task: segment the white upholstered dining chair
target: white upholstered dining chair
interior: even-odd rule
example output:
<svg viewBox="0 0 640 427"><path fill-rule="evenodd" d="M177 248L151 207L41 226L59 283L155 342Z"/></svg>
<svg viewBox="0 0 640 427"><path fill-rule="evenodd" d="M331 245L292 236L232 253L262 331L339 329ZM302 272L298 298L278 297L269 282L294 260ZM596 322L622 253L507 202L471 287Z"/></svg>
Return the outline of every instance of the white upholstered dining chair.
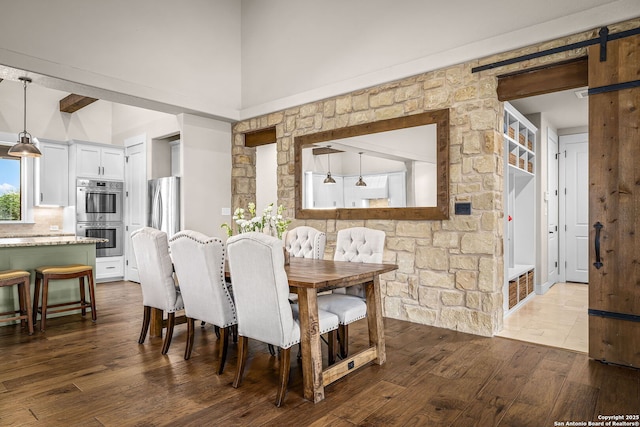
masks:
<svg viewBox="0 0 640 427"><path fill-rule="evenodd" d="M348 325L365 317L367 312L365 291L362 285L338 289L329 294L318 296L318 308L330 312L338 316L340 323L338 338L341 357L346 358L348 354ZM334 261L360 262L367 263L382 263L385 240L385 233L380 230L376 230L364 227L354 227L337 231L337 235Z"/></svg>
<svg viewBox="0 0 640 427"><path fill-rule="evenodd" d="M326 244L326 234L310 226L299 226L287 231L283 235L284 248L294 257L298 257L316 259L322 259L324 256L324 252Z"/></svg>
<svg viewBox="0 0 640 427"><path fill-rule="evenodd" d="M187 319L188 335L184 358L186 360L190 358L194 340L194 320L198 319L212 324L220 328L220 337L221 341L217 373L222 374L224 367L228 348L230 328L237 323L235 308L232 295L225 281L225 245L220 239L209 237L196 231L186 230L178 233L171 237L169 243L176 275L179 282Z"/></svg>
<svg viewBox="0 0 640 427"><path fill-rule="evenodd" d="M289 252L290 256L312 259L323 259L326 242L326 234L310 226L299 226L289 230L285 231L282 237L285 250ZM289 301L293 302L297 301L298 296L294 293L289 293Z"/></svg>
<svg viewBox="0 0 640 427"><path fill-rule="evenodd" d="M149 327L152 307L167 312L167 328L162 349L162 354L167 354L171 342L175 321L175 313L184 309L183 300L179 290L174 280L172 261L169 252L168 242L166 233L150 227L144 227L132 233L131 239L138 269L143 298L144 311L142 328L138 342L142 344L146 337Z"/></svg>
<svg viewBox="0 0 640 427"><path fill-rule="evenodd" d="M252 232L230 237L227 242L228 260L232 280L238 320L238 362L233 386L237 388L241 382L248 354L248 338L258 340L281 348L280 357L280 383L275 404L281 406L285 396L288 382L290 363L290 348L300 342L301 332L299 322L294 314L298 311L291 306L288 300L289 290L288 280L284 267L284 256L281 240L261 233ZM319 329L321 334L329 332L334 335L338 325L338 319L336 315L319 310Z"/></svg>

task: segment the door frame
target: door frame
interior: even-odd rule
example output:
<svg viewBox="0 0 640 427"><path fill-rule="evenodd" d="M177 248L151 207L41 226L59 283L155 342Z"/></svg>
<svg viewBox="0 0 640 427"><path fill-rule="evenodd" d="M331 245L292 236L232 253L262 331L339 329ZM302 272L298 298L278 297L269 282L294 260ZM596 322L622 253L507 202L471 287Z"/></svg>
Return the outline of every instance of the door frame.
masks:
<svg viewBox="0 0 640 427"><path fill-rule="evenodd" d="M559 196L559 191L560 187L559 182L560 173L559 160L560 147L559 142L559 137L555 131L548 127L547 130L547 185L546 194L548 215L547 216L547 257L549 262L550 248L549 241L551 240L549 228L551 227L550 220L554 216L556 226L555 235L558 242L558 250L556 255L557 263L553 275L549 274L550 269L548 264L547 271L548 276L546 284L542 284L542 294L546 293L554 284L561 281L561 275L560 242L560 232L561 228L559 207L560 209ZM558 179L556 183L556 188L555 195L551 193L550 188L549 171L552 167L555 168L555 175ZM555 212L551 212L549 201L555 198ZM550 141L554 141L557 149L553 152L549 149L550 145Z"/></svg>
<svg viewBox="0 0 640 427"><path fill-rule="evenodd" d="M125 197L125 211L127 214L125 222L125 247L124 256L125 260L124 273L124 280L131 280L130 273L128 267L128 261L131 256L133 256L133 251L130 243L131 241L129 228L130 224L129 211L130 213L130 200L128 196L128 188L127 191L127 197ZM142 144L142 148L146 159L148 154L147 147L147 137L145 133L125 139L124 141L125 153L126 159L128 156L128 151L130 147ZM142 178L146 183L147 179L147 161L145 161L143 167L135 170L135 171L139 178L141 174ZM128 162L125 162L125 182L131 182L130 169L128 166ZM147 208L147 187L145 184L144 189L144 210L143 215L146 215Z"/></svg>

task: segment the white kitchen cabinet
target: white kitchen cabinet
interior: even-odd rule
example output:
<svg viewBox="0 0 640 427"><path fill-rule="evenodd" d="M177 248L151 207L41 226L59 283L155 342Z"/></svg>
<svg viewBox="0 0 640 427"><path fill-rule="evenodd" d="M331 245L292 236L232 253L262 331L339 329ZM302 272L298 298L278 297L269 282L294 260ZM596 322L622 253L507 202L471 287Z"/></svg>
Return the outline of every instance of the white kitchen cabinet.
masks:
<svg viewBox="0 0 640 427"><path fill-rule="evenodd" d="M87 178L93 178L111 180L124 180L124 149L117 147L107 147L99 145L87 144L75 144L76 177Z"/></svg>
<svg viewBox="0 0 640 427"><path fill-rule="evenodd" d="M515 308L533 292L536 260L536 230L535 157L537 128L523 116L509 103L505 101L503 137L505 150L505 191L504 195L505 215L504 259L505 269L504 302L505 313Z"/></svg>
<svg viewBox="0 0 640 427"><path fill-rule="evenodd" d="M35 192L35 205L40 206L46 205L53 206L67 206L69 202L69 146L65 143L39 140L38 147L43 155L36 159L35 176L36 187Z"/></svg>
<svg viewBox="0 0 640 427"><path fill-rule="evenodd" d="M343 177L339 176L332 176L336 182L335 184L325 184L324 181L326 175L313 173L312 177L313 181L313 202L310 204L312 209L335 208L344 208L343 183Z"/></svg>
<svg viewBox="0 0 640 427"><path fill-rule="evenodd" d="M95 280L100 282L115 280L121 280L124 276L124 256L117 256L115 257L97 257L96 261Z"/></svg>

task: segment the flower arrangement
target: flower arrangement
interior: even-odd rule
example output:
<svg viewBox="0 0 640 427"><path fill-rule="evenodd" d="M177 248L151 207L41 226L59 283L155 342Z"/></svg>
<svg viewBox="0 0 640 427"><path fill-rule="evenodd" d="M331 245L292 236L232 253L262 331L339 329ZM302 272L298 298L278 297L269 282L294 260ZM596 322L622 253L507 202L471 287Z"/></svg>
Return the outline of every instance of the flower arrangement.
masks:
<svg viewBox="0 0 640 427"><path fill-rule="evenodd" d="M278 206L275 213L273 212L274 204L270 203L263 211L262 215L256 215L256 206L253 202L248 204L247 209L241 208L236 208L233 215L232 220L236 223L239 233L243 233L257 231L275 235L281 239L283 234L287 229L292 220L284 218L282 214L285 208L282 205ZM233 228L229 224L225 223L220 226L225 229L228 236L231 237L233 234ZM249 219L245 219L245 213L249 213Z"/></svg>

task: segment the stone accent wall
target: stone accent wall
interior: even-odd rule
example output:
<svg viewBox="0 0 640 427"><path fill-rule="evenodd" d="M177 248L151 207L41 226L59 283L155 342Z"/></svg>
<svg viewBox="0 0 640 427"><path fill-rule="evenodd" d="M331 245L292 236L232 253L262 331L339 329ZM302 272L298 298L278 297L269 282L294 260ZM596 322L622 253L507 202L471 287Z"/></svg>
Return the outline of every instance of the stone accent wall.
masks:
<svg viewBox="0 0 640 427"><path fill-rule="evenodd" d="M384 275L381 282L385 316L487 336L491 336L502 328L504 271L503 256L503 140L501 135L503 108L496 95L497 75L586 55L583 48L479 73L470 73L475 66L596 37L597 29L577 35L442 69L292 108L237 123L233 129L232 207L244 206L255 199L255 149L244 147L244 133L275 126L277 138L278 184L278 203L285 206L290 217L294 215L294 137L326 130L446 108L450 111L450 219L442 221L415 221L373 220L353 221L321 220L294 221L290 227L307 224L328 233L325 258L332 258L337 230L355 226L364 226L386 231L384 262L398 264L398 270ZM472 202L471 216L455 216L453 206L456 201ZM640 26L640 19L609 27L612 32Z"/></svg>

